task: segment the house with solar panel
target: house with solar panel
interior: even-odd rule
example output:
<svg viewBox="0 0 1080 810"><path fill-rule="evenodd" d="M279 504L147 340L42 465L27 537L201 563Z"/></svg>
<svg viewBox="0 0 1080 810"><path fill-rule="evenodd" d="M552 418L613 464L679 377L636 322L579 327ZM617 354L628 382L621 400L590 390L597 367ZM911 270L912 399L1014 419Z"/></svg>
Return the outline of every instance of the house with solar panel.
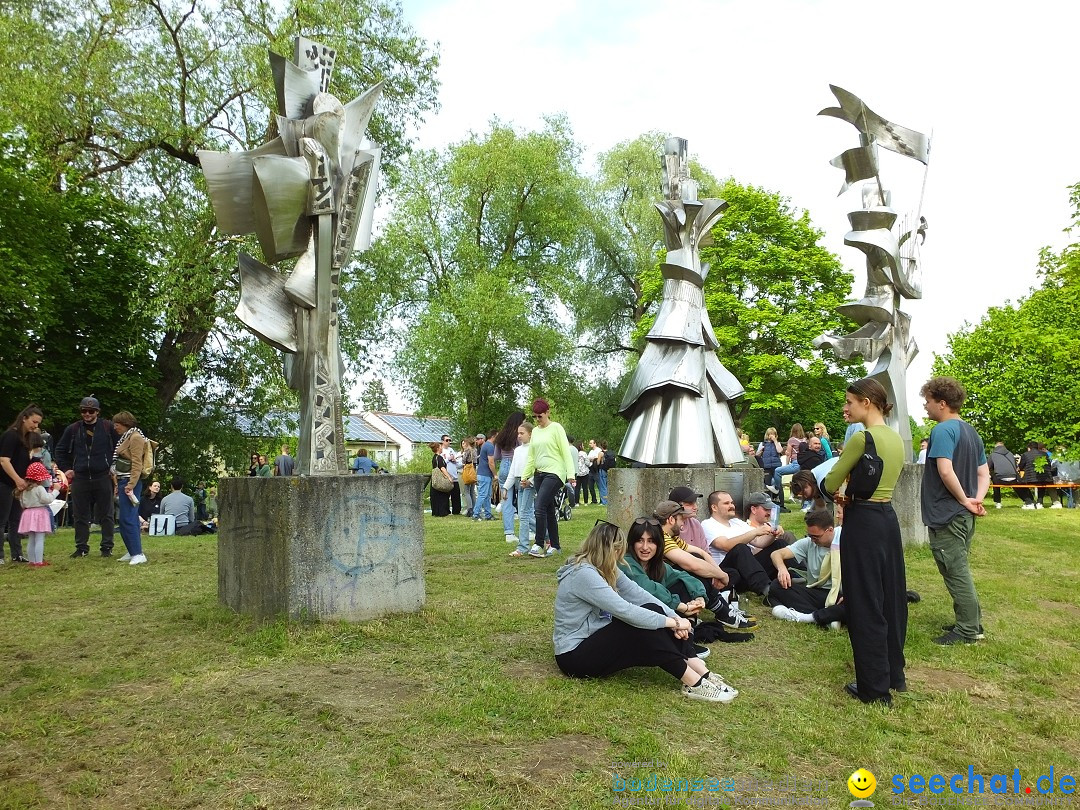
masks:
<svg viewBox="0 0 1080 810"><path fill-rule="evenodd" d="M444 434L452 434L451 419L440 417L425 417L403 414L379 412L366 412L355 418L362 420L375 431L384 435L397 446L397 457L392 461L399 464L405 464L416 452L431 453L426 446L431 442L440 442ZM352 448L348 427L345 428L345 438L347 447ZM355 417L346 417L350 420Z"/></svg>

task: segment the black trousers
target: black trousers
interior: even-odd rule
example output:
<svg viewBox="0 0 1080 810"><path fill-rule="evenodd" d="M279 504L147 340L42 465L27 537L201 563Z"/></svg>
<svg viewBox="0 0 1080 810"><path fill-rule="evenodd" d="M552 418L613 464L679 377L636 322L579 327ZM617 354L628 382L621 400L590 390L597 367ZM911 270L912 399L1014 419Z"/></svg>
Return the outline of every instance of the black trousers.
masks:
<svg viewBox="0 0 1080 810"><path fill-rule="evenodd" d="M598 471L594 470L590 470L586 483L588 496L592 503L599 503L599 498L597 492L597 485Z"/></svg>
<svg viewBox="0 0 1080 810"><path fill-rule="evenodd" d="M70 499L75 521L75 543L77 551L89 552L90 525L94 516L99 520L101 528L101 553L111 553L114 545L114 491L111 477L105 474L89 478L76 474L70 485Z"/></svg>
<svg viewBox="0 0 1080 810"><path fill-rule="evenodd" d="M546 540L554 548L561 548L555 504L555 497L560 488L565 486L561 478L557 474L535 471L533 478L533 484L536 489L536 493L534 505L535 523L535 542L543 548Z"/></svg>
<svg viewBox="0 0 1080 810"><path fill-rule="evenodd" d="M846 601L826 607L825 603L829 592L828 588L811 588L804 584L794 584L787 590L774 581L769 593L769 604L774 605L784 605L802 613L809 613L813 615L815 622L821 625L828 625L835 620L847 624L847 612Z"/></svg>
<svg viewBox="0 0 1080 810"><path fill-rule="evenodd" d="M852 648L860 699L866 702L890 699L889 689L906 687L904 650L908 615L906 592L906 574L899 525L891 504L856 500L845 509L841 565L843 588L848 615L849 636Z"/></svg>
<svg viewBox="0 0 1080 810"><path fill-rule="evenodd" d="M554 656L559 667L565 675L577 678L605 677L622 670L640 666L658 666L679 680L687 670L686 642L676 639L670 629L664 628L653 630L638 628L613 618L610 624L585 639L572 651ZM642 607L662 613L658 606L646 604Z"/></svg>
<svg viewBox="0 0 1080 810"><path fill-rule="evenodd" d="M459 515L461 511L461 493L459 481L455 480L452 488L449 493L451 504L451 514L455 515Z"/></svg>
<svg viewBox="0 0 1080 810"><path fill-rule="evenodd" d="M22 512L21 504L15 495L14 488L0 483L0 559L3 559L3 550L4 534L6 533L12 561L22 556L22 546L21 539L18 533L18 525L20 521ZM9 480L5 474L4 479Z"/></svg>
<svg viewBox="0 0 1080 810"><path fill-rule="evenodd" d="M771 545L769 550L762 550L759 555L755 555L747 544L740 543L727 553L719 566L729 577L729 586L737 590L744 590L748 589L760 595L764 595L768 589L771 579L763 567L759 558L763 555L775 572L775 568L767 556L775 549ZM787 545L782 541L775 541L780 543L780 547Z"/></svg>

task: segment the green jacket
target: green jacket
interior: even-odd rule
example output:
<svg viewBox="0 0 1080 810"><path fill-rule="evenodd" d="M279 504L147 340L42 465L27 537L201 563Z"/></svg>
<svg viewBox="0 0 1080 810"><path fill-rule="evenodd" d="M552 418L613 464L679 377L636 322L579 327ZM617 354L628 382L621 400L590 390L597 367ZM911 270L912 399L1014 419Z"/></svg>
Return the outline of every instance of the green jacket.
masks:
<svg viewBox="0 0 1080 810"><path fill-rule="evenodd" d="M665 562L663 582L658 582L651 579L629 550L624 557L621 567L628 577L635 583L672 609L676 608L679 603L683 601L681 597L669 589L677 583L682 583L692 599L705 596L705 590L703 585L697 578L685 572L674 569Z"/></svg>

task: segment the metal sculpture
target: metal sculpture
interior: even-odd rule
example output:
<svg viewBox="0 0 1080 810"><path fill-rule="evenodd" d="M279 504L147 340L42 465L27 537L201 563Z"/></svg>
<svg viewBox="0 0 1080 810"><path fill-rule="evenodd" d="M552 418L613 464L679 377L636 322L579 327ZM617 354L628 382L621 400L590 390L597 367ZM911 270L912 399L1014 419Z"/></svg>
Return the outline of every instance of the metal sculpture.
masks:
<svg viewBox="0 0 1080 810"><path fill-rule="evenodd" d="M300 422L297 458L299 474L346 474L341 408L342 364L338 334L340 274L355 248L365 250L369 245L381 150L363 138L383 85L379 83L345 106L327 91L336 52L317 42L297 36L292 62L272 52L269 56L277 95L276 138L252 151L223 153L203 150L198 153L220 230L232 234L255 234L269 265L296 258L291 272L282 272L241 252L239 259L241 295L235 314L258 337L285 353L286 382L300 394Z"/></svg>
<svg viewBox="0 0 1080 810"><path fill-rule="evenodd" d="M699 248L712 244L710 230L729 204L719 199L697 200L697 183L689 177L686 139L671 138L666 141L663 162L663 189L666 199L655 206L663 219L667 255L661 267L664 283L661 307L621 404L620 412L630 423L618 455L649 466L717 466L744 459L728 401L743 395L745 389L715 356L719 344L708 317L703 298L703 286L709 267L700 263Z"/></svg>
<svg viewBox="0 0 1080 810"><path fill-rule="evenodd" d="M873 367L868 375L881 383L895 406L887 421L903 437L908 462L911 458L911 436L907 402L906 369L919 351L911 335L911 317L900 309L900 298L921 299L922 287L919 249L925 238L926 220L921 215L922 198L914 214L903 217L897 226L897 215L891 208L891 194L882 187L878 163L878 146L928 165L930 139L919 132L895 125L870 110L858 97L836 86L829 85L841 106L827 108L818 113L848 122L860 131L860 146L844 152L829 162L846 173L840 194L859 181L874 180L862 187L862 208L847 215L852 228L845 236L845 244L859 249L866 255L867 281L863 298L838 306L839 311L861 326L846 336L822 335L815 339L814 346L831 348L842 360L858 356Z"/></svg>

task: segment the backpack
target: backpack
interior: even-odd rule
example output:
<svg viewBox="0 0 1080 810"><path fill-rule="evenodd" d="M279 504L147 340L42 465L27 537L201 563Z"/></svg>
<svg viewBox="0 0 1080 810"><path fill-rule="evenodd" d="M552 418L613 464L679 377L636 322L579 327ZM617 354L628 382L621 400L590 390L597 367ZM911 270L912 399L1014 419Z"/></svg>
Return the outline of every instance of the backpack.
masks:
<svg viewBox="0 0 1080 810"><path fill-rule="evenodd" d="M142 463L142 477L147 477L153 474L156 467L156 455L159 443L144 436L145 440Z"/></svg>
<svg viewBox="0 0 1080 810"><path fill-rule="evenodd" d="M615 468L616 464L616 457L613 451L609 450L605 450L603 453L603 460L600 467L605 470L609 470Z"/></svg>
<svg viewBox="0 0 1080 810"><path fill-rule="evenodd" d="M866 429L863 433L865 440L865 448L849 475L845 494L850 499L869 499L877 488L882 477L884 464L881 458L877 454L872 434Z"/></svg>

